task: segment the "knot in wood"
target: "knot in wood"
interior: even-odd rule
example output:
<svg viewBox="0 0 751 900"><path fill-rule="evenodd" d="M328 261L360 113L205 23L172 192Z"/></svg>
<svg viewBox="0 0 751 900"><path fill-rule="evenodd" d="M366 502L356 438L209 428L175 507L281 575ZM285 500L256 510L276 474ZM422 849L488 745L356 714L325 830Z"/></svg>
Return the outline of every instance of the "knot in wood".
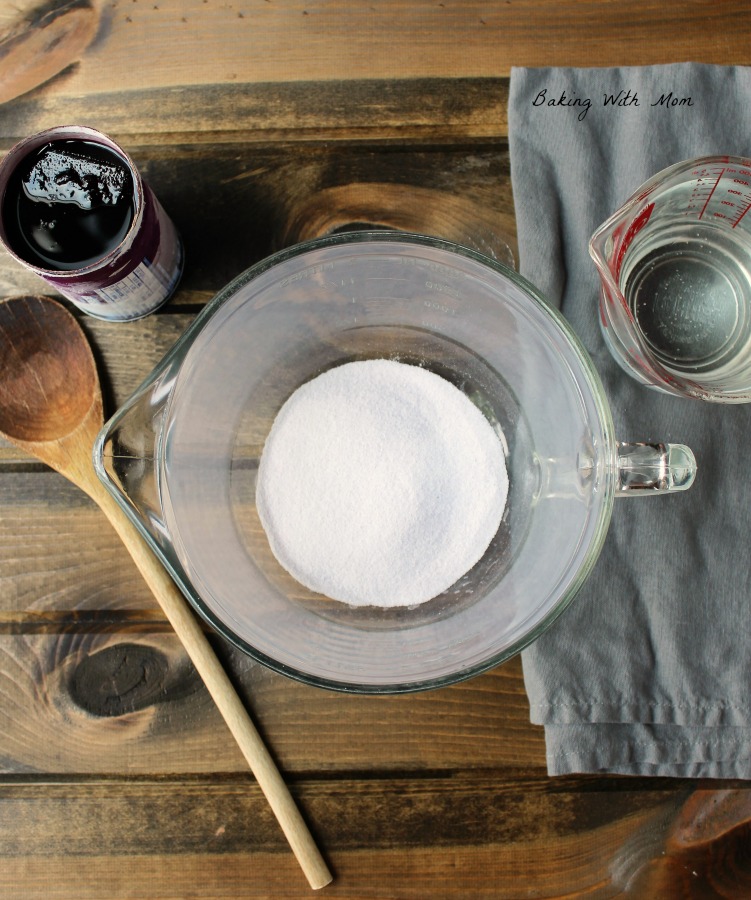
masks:
<svg viewBox="0 0 751 900"><path fill-rule="evenodd" d="M82 660L73 673L70 690L72 698L82 709L95 716L116 717L145 708L165 698L167 690L168 659L153 647L129 643L123 643L102 650Z"/></svg>

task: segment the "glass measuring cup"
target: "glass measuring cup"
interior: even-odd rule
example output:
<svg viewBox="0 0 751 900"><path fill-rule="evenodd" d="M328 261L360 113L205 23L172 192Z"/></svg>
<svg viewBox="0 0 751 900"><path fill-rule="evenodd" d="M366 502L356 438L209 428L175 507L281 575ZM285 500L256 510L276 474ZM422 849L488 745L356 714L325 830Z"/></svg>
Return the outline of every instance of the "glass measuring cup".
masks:
<svg viewBox="0 0 751 900"><path fill-rule="evenodd" d="M479 254L444 241L396 233L350 233L295 246L254 266L225 288L199 316L150 377L101 432L93 456L100 477L148 539L197 610L224 636L271 668L316 685L358 692L398 692L439 686L472 676L510 657L536 638L567 606L595 563L606 533L615 497L645 495L689 487L695 474L692 453L681 445L618 444L601 384L586 353L564 319L513 271ZM308 591L278 566L254 508L258 461L276 413L297 387L324 371L352 360L389 358L426 367L452 382L476 404L503 440L510 483L509 499L500 529L479 563L440 596L414 607L352 607Z"/></svg>
<svg viewBox="0 0 751 900"><path fill-rule="evenodd" d="M627 373L646 386L677 395L718 402L735 403L751 401L751 213L751 160L732 156L710 156L678 163L656 174L592 235L589 250L601 277L600 324L610 352Z"/></svg>

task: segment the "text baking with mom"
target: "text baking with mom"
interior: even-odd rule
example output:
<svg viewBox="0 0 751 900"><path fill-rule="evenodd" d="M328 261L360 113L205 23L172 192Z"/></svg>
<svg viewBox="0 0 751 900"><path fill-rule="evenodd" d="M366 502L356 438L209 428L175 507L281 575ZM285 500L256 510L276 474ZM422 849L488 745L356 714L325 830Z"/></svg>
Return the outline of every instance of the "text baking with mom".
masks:
<svg viewBox="0 0 751 900"><path fill-rule="evenodd" d="M536 96L532 102L532 106L563 107L579 108L577 119L582 122L592 105L591 98L578 97L573 93L570 97L564 89L559 96L552 95L548 97L548 91L545 87ZM609 93L603 93L603 107L637 107L643 104L636 91L622 89L615 94ZM670 91L661 95L656 100L647 102L649 106L671 108L678 106L694 106L692 97L679 97Z"/></svg>

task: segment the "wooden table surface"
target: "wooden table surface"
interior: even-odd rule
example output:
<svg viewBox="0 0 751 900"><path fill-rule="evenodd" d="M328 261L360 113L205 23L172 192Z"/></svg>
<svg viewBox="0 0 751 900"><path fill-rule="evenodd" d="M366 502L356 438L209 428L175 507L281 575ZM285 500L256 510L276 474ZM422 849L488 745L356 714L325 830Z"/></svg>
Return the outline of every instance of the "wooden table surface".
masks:
<svg viewBox="0 0 751 900"><path fill-rule="evenodd" d="M187 267L178 294L161 312L133 324L110 324L82 317L98 358L109 413L129 396L213 294L237 273L276 249L357 221L455 237L514 242L506 111L510 66L650 64L688 60L722 64L751 64L751 15L745 2L608 2L527 0L18 0L0 4L0 153L28 134L56 124L90 124L108 133L130 152L185 237ZM0 895L4 898L303 898L311 892L221 718L131 561L96 507L65 480L6 444L0 444ZM399 697L356 697L311 688L276 675L216 640L216 644L336 876L323 893L340 898L751 898L751 793L745 783L601 776L547 778L542 728L531 726L519 659L456 687ZM53 292L1 253L0 296Z"/></svg>

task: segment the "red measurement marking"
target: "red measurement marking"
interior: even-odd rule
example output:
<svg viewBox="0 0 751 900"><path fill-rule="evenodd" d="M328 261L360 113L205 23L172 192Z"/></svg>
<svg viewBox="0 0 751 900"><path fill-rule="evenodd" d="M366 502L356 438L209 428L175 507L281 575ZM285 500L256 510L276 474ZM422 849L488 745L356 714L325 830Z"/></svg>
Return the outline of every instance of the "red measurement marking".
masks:
<svg viewBox="0 0 751 900"><path fill-rule="evenodd" d="M732 224L732 228L735 228L740 222L746 214L751 208L751 201L749 201L743 210L737 218Z"/></svg>
<svg viewBox="0 0 751 900"><path fill-rule="evenodd" d="M638 233L648 222L654 209L654 201L643 208L630 225L624 236L620 247L618 247L615 262L615 276L618 280L625 255L629 247Z"/></svg>
<svg viewBox="0 0 751 900"><path fill-rule="evenodd" d="M703 206L698 218L700 219L702 218L711 199L725 171L724 167L720 172Z"/></svg>

